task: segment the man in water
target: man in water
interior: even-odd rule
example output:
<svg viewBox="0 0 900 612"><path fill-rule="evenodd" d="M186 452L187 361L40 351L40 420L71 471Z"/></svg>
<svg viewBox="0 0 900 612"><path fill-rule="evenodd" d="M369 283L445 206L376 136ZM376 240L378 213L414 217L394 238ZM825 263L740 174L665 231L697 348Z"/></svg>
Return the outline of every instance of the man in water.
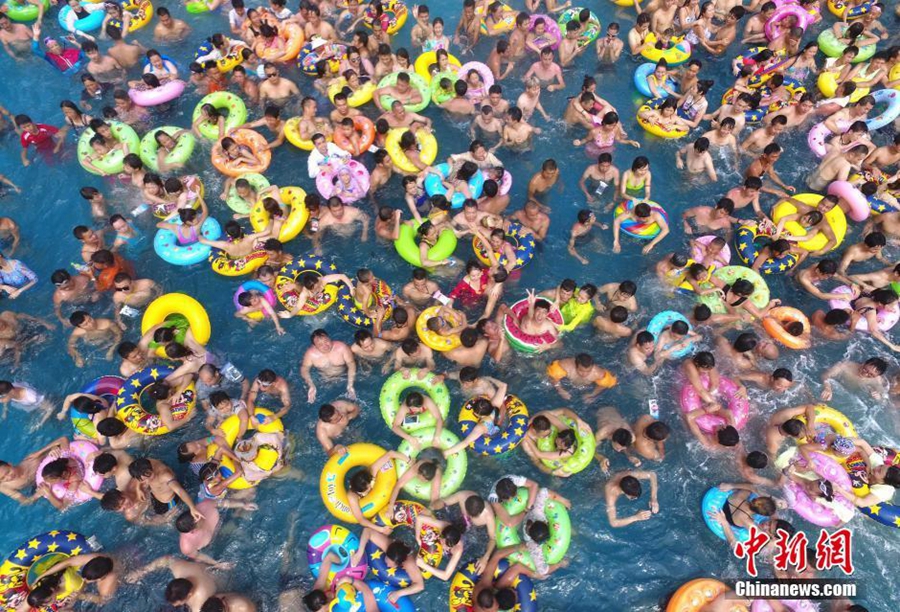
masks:
<svg viewBox="0 0 900 612"><path fill-rule="evenodd" d="M129 474L139 483L138 493L139 499L148 493L154 513L160 515L167 514L176 507L178 502L176 498L180 499L187 505L191 515L196 520L201 520L203 515L194 504L191 498L177 480L173 471L163 463L154 459L140 458L134 460L129 466Z"/></svg>
<svg viewBox="0 0 900 612"><path fill-rule="evenodd" d="M346 394L352 400L356 399L354 384L356 373L356 364L351 350L345 343L332 340L327 332L322 329L317 329L310 336L312 345L306 351L300 365L300 373L301 377L308 387L308 402L316 401L317 389L311 375L312 368L320 369L323 375L330 378L339 376L346 371L347 379Z"/></svg>
<svg viewBox="0 0 900 612"><path fill-rule="evenodd" d="M539 352L545 351L554 346L558 343L559 330L557 325L549 317L551 307L550 302L542 298L536 298L535 290L531 289L528 293L528 308L518 319L517 323L522 332L527 335L540 336L547 334L553 338L552 342L541 344L538 348ZM503 303L498 309L498 315L505 315L512 318L516 318L511 309Z"/></svg>
<svg viewBox="0 0 900 612"><path fill-rule="evenodd" d="M609 371L597 365L589 354L581 353L575 356L554 361L547 367L547 375L560 396L565 400L572 400L572 394L561 386L564 379L568 379L574 388L583 389L593 384L596 389L584 395L583 400L589 401L595 398L605 390L614 387L617 382L616 377Z"/></svg>
<svg viewBox="0 0 900 612"><path fill-rule="evenodd" d="M191 29L185 21L173 18L167 8L163 7L159 7L156 12L158 18L158 22L154 29L154 37L155 41L175 42L182 40L190 34Z"/></svg>
<svg viewBox="0 0 900 612"><path fill-rule="evenodd" d="M14 465L0 460L0 492L22 505L29 505L42 498L40 490L30 495L23 494L22 489L34 487L37 469L41 462L53 451L64 451L68 449L69 440L65 437L57 439L23 458L19 465Z"/></svg>
<svg viewBox="0 0 900 612"><path fill-rule="evenodd" d="M114 291L112 298L115 309L115 320L122 330L127 329L122 317L127 317L134 320L141 314L141 310L151 301L162 293L162 289L152 279L134 279L128 272L122 272L113 277Z"/></svg>
<svg viewBox="0 0 900 612"><path fill-rule="evenodd" d="M627 526L637 522L649 520L653 515L658 513L660 508L657 499L658 484L656 474L652 472L628 470L616 474L606 483L604 490L607 509L607 516L611 527L617 528ZM639 498L643 492L640 480L646 480L650 482L650 497L649 510L642 510L624 518L619 518L617 513L616 502L623 495L628 499L633 501Z"/></svg>
<svg viewBox="0 0 900 612"><path fill-rule="evenodd" d="M334 440L344 432L352 420L359 416L359 404L342 400L335 400L330 403L324 404L320 407L316 424L316 438L329 456L336 454L344 455L348 451L344 445L335 443Z"/></svg>
<svg viewBox="0 0 900 612"><path fill-rule="evenodd" d="M204 603L217 592L217 587L215 581L208 571L208 566L198 563L185 561L173 556L163 556L140 569L130 572L125 578L126 582L133 583L138 581L146 575L152 572L164 569L170 570L174 578L168 584L165 590L165 600L174 607L186 607L189 612L200 612Z"/></svg>
<svg viewBox="0 0 900 612"><path fill-rule="evenodd" d="M110 361L122 335L122 330L113 320L105 318L96 319L85 312L80 310L75 312L68 318L73 328L68 344L68 352L77 367L81 368L86 364L82 355L78 352L77 345L79 340L83 340L86 344L97 346L106 345L107 349L105 358Z"/></svg>
<svg viewBox="0 0 900 612"><path fill-rule="evenodd" d="M68 318L62 316L62 305L67 302L78 305L90 302L95 302L100 298L100 294L95 291L90 276L80 273L73 276L66 270L60 269L52 272L51 281L55 287L53 296L54 312L63 326L70 326Z"/></svg>

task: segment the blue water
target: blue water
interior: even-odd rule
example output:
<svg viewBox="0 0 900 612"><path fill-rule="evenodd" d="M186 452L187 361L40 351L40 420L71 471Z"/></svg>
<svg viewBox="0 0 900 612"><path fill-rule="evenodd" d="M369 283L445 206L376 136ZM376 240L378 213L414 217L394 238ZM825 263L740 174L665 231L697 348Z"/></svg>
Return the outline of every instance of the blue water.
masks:
<svg viewBox="0 0 900 612"><path fill-rule="evenodd" d="M616 405L630 421L645 412L647 398L659 398L662 416L673 425L665 463L659 467L661 513L650 521L615 530L608 528L601 497L605 478L595 465L571 479L550 478L536 471L521 452L500 458L472 458L465 487L485 493L492 481L506 473L523 473L573 499L573 537L568 566L537 587L543 610L654 610L681 583L697 576L738 577L742 569L721 542L705 529L699 513L700 497L709 486L738 479L730 458L702 451L678 421L674 393L678 372L670 365L651 380L629 377L595 402L571 401L571 407L593 424L598 406ZM267 324L252 331L232 317L232 294L240 281L213 274L205 264L179 269L162 262L145 243L142 251L130 255L141 275L159 281L166 290L190 293L205 305L213 322L212 350L229 358L249 375L269 366L291 380L295 407L285 420L297 444L292 464L304 473L301 481L268 481L258 488L259 513L226 519L222 534L207 551L214 557L238 563L240 569L219 575L223 590L246 592L271 611L279 589L280 552L292 512L299 522L292 571L310 585L304 553L306 537L321 524L333 521L319 499L318 478L325 458L313 435L316 406L307 405L297 366L314 327L323 326L336 338L350 342L354 330L335 316L288 321L288 336L279 339ZM550 236L519 280L509 282L506 301L520 299L528 288L548 289L565 276L597 284L632 279L639 283L640 325L660 309L690 309L690 298L670 298L656 283L650 267L664 254L687 245L677 220L686 207L711 203L739 182L739 170L720 163L718 185L691 182L671 167L679 143L649 138L633 120L639 99L630 82L635 63L624 57L616 67L599 67L590 51L565 72L566 92L542 93L542 103L552 117L561 118L567 95L575 95L585 73L599 78L599 93L617 106L629 135L643 143L640 151L619 148L614 159L623 172L635 154L647 155L652 162L654 199L668 209L674 233L648 259L640 256L640 245L625 237L621 254L612 256L610 233L598 233L580 250L592 263L583 267L565 252L568 229L585 202L576 183L589 160L570 140L583 137L583 130L567 130L561 120L534 122L545 131L535 139L535 152L499 154L514 176L512 212L524 202L527 180L547 157L555 158L563 171L559 184L544 201L552 208ZM50 272L79 260L79 246L70 228L91 222L89 209L77 192L81 185L101 187L115 210L130 210L137 202L133 192L83 172L75 159L72 142L59 162L21 168L17 140L9 133L3 136L0 171L27 190L24 196L5 196L1 210L21 224L23 243L16 254L39 274L42 282L17 302L6 300L2 307L52 319ZM89 503L59 515L44 501L24 509L5 499L0 502L0 520L4 525L0 555L31 535L55 528L74 529L96 537L130 569L163 554L178 553L174 529L137 528ZM585 350L622 378L625 342L603 343L584 327L565 337L564 348L542 358L516 358L498 366L486 364L483 372L503 378L532 410L566 406L543 378L546 359ZM17 371L7 359L0 364L0 377L28 381L58 401L95 377L118 368L90 351L86 368L75 369L64 348L69 332L58 327L28 348ZM3 57L0 102L14 113L27 112L37 121L60 125L59 100L78 99L80 84L35 59L15 63ZM801 354L783 354L777 364L792 367L800 382L789 395L772 399L753 393L753 415L745 436L749 448L759 448L759 428L774 410L810 400L808 392L818 393L820 372L842 357L861 359L886 352L862 335L846 345L819 345ZM895 608L891 581L899 550L895 532L861 516L853 521L856 576L873 611ZM399 290L411 271L389 244L330 236L322 246L349 275L364 264ZM837 385L832 404L852 417L865 438L876 443L898 443L896 411ZM383 376L363 373L356 385L364 415L354 423L342 441L368 440L392 448L399 442L384 425L376 402ZM55 437L69 433L68 423L52 420L40 431L32 431L28 415L12 410L0 442L0 457L13 462ZM203 36L228 29L225 14L189 16L175 3L168 8L195 28L188 43L157 47L185 65ZM138 585L126 585L108 608L141 612L160 609L166 576L152 575ZM314 188L306 175L306 154L286 144L277 150L267 175L273 183ZM787 150L777 168L784 179L802 189L804 175L816 164L801 134L781 139ZM147 442L146 452L173 465L192 492L197 485L176 463L174 448L180 441L201 436L198 422L172 436ZM435 108L424 112L436 121L441 156L466 149L466 125L446 120ZM155 125L187 125L199 96L191 92L153 120ZM773 295L810 312L816 305L785 277L771 281ZM448 585L434 581L414 600L419 610L446 610ZM717 80L711 100L715 100L730 83L727 60L704 58L703 77ZM202 174L209 194L217 194L222 178L209 166L207 149L195 152L189 170ZM634 16L605 2L594 7L605 26L612 18L621 22L623 39ZM527 60L503 84L505 97L513 104L521 91ZM443 16L452 32L459 3L430 2L432 16ZM403 208L397 178L379 199ZM342 385L320 383L319 400L339 398ZM282 73L296 80L305 95L312 92L311 81L292 68ZM213 196L208 198L214 215L224 222L232 212ZM286 246L291 253L304 254L311 247L302 237ZM485 59L494 41L484 40L476 47L476 58ZM112 315L107 298L90 310L94 315ZM646 506L620 501L620 514L628 514ZM152 48L152 25L135 36ZM46 20L45 33L59 34L53 14ZM614 471L630 467L622 457L612 457ZM815 527L795 518L815 542ZM150 233L152 220L144 216L138 226ZM406 45L410 23L395 41ZM887 129L875 137L881 144L893 135ZM468 244L461 244L456 255L469 258ZM453 278L440 281L446 292L457 280ZM139 330L132 328L124 336L136 341ZM330 107L320 98L320 113ZM438 369L453 369L442 359ZM859 227L847 239L858 240ZM472 554L480 554L481 538Z"/></svg>

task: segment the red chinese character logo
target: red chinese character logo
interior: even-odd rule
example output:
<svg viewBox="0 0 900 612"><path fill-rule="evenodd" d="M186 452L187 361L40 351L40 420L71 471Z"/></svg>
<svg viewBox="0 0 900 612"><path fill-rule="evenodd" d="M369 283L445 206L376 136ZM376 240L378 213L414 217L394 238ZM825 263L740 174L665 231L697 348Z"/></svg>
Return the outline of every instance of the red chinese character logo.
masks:
<svg viewBox="0 0 900 612"><path fill-rule="evenodd" d="M816 544L816 570L823 571L838 566L846 575L850 575L854 572L851 553L851 534L848 529L843 528L829 534L826 530L822 529Z"/></svg>
<svg viewBox="0 0 900 612"><path fill-rule="evenodd" d="M777 551L774 557L774 565L776 570L783 571L787 571L789 566L794 566L798 574L804 572L807 567L807 553L808 539L804 532L797 532L790 538L788 532L782 529L777 529L775 544Z"/></svg>
<svg viewBox="0 0 900 612"><path fill-rule="evenodd" d="M766 545L770 541L770 536L766 533L760 530L754 525L748 528L749 536L746 541L736 543L734 549L735 556L740 559L746 559L746 570L749 575L755 577L757 576L756 560L755 557Z"/></svg>

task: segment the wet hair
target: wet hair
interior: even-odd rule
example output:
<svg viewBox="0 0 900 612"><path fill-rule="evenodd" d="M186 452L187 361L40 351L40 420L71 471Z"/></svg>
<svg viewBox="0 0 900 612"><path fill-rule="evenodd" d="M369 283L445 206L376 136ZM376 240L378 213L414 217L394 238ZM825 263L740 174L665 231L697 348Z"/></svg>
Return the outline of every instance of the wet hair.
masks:
<svg viewBox="0 0 900 612"><path fill-rule="evenodd" d="M722 446L733 447L737 445L740 441L739 433L735 427L729 425L717 431L716 437L718 441Z"/></svg>
<svg viewBox="0 0 900 612"><path fill-rule="evenodd" d="M225 602L220 597L213 596L206 600L201 607L200 612L226 612ZM272 0L273 4L277 0ZM279 1L284 2L284 0Z"/></svg>
<svg viewBox="0 0 900 612"><path fill-rule="evenodd" d="M467 514L471 516L478 516L483 512L486 506L484 499L480 496L476 494L472 494L464 501L464 507Z"/></svg>
<svg viewBox="0 0 900 612"><path fill-rule="evenodd" d="M757 497L749 502L752 510L756 513L765 516L771 516L776 512L777 508L775 502L769 497Z"/></svg>
<svg viewBox="0 0 900 612"><path fill-rule="evenodd" d="M91 468L98 474L107 474L117 466L118 462L115 456L108 452L104 452L95 457Z"/></svg>
<svg viewBox="0 0 900 612"><path fill-rule="evenodd" d="M670 427L661 421L655 421L647 426L645 430L645 435L650 439L656 441L663 441L667 439L670 433Z"/></svg>
<svg viewBox="0 0 900 612"><path fill-rule="evenodd" d="M528 523L525 529L526 534L536 543L540 544L546 541L551 537L549 526L546 522L537 520L539 521L533 521Z"/></svg>
<svg viewBox="0 0 900 612"><path fill-rule="evenodd" d="M740 353L744 353L752 350L758 345L758 340L754 333L741 333L733 343L733 348Z"/></svg>
<svg viewBox="0 0 900 612"><path fill-rule="evenodd" d="M193 585L190 580L182 578L175 578L168 583L165 590L165 597L166 601L172 604L185 600L189 595L193 587Z"/></svg>
<svg viewBox="0 0 900 612"><path fill-rule="evenodd" d="M494 597L500 610L512 610L516 608L518 601L515 591L511 588L503 588L496 591Z"/></svg>
<svg viewBox="0 0 900 612"><path fill-rule="evenodd" d="M642 492L642 487L638 479L632 476L624 476L620 481L619 485L621 490L628 496L632 498L635 498L640 496Z"/></svg>
<svg viewBox="0 0 900 612"><path fill-rule="evenodd" d="M513 498L517 495L518 488L510 477L505 477L496 482L495 488L495 492L499 500L503 502Z"/></svg>
<svg viewBox="0 0 900 612"><path fill-rule="evenodd" d="M403 564L412 551L405 543L398 541L392 541L388 546L385 552L385 556L399 566Z"/></svg>
<svg viewBox="0 0 900 612"><path fill-rule="evenodd" d="M145 458L137 458L129 466L128 470L131 477L137 479L143 478L151 475L153 471L152 465L149 459Z"/></svg>
<svg viewBox="0 0 900 612"><path fill-rule="evenodd" d="M700 304L695 306L693 311L693 315L696 320L700 322L706 321L710 319L712 315L712 311L706 304Z"/></svg>
<svg viewBox="0 0 900 612"><path fill-rule="evenodd" d="M429 482L433 480L437 473L438 464L434 461L424 461L419 467L417 471L420 477L424 480Z"/></svg>
<svg viewBox="0 0 900 612"><path fill-rule="evenodd" d="M628 430L624 428L618 428L613 432L612 437L612 441L621 446L628 447L632 445L634 441L634 437L632 433Z"/></svg>
<svg viewBox="0 0 900 612"><path fill-rule="evenodd" d="M772 377L776 379L783 379L792 382L793 380L793 376L792 372L788 369L784 368L778 368L773 372Z"/></svg>
<svg viewBox="0 0 900 612"><path fill-rule="evenodd" d="M887 369L887 362L883 359L879 357L873 357L866 360L863 365L873 367L877 372L878 376L884 374Z"/></svg>
<svg viewBox="0 0 900 612"><path fill-rule="evenodd" d="M375 479L369 471L364 469L356 472L350 477L349 482L350 489L355 493L359 494L365 491Z"/></svg>
<svg viewBox="0 0 900 612"><path fill-rule="evenodd" d="M652 333L645 330L638 333L636 337L636 345L642 345L650 343L655 343L655 338Z"/></svg>
<svg viewBox="0 0 900 612"><path fill-rule="evenodd" d="M112 489L103 493L100 503L101 508L106 511L117 511L124 500L124 494L120 491L116 489Z"/></svg>
<svg viewBox="0 0 900 612"><path fill-rule="evenodd" d="M850 319L850 315L845 310L837 309L832 309L825 314L824 319L825 324L831 326L837 326L846 324Z"/></svg>
<svg viewBox="0 0 900 612"><path fill-rule="evenodd" d="M113 571L114 565L112 558L102 555L90 560L82 567L81 572L83 578L91 581L100 579L106 576Z"/></svg>
<svg viewBox="0 0 900 612"><path fill-rule="evenodd" d="M716 363L714 355L708 351L701 351L692 357L692 362L698 369L710 369L715 367Z"/></svg>
<svg viewBox="0 0 900 612"><path fill-rule="evenodd" d="M55 479L62 478L68 468L68 458L60 457L46 464L41 471L41 477L45 479Z"/></svg>
<svg viewBox="0 0 900 612"><path fill-rule="evenodd" d="M325 607L328 603L328 599L325 593L321 590L316 589L305 595L302 600L305 607L312 612L317 612Z"/></svg>
<svg viewBox="0 0 900 612"><path fill-rule="evenodd" d="M746 464L756 470L761 470L767 467L768 463L768 456L763 451L752 451L746 455L745 460Z"/></svg>
<svg viewBox="0 0 900 612"><path fill-rule="evenodd" d="M185 511L177 517L175 521L175 528L181 533L190 533L195 528L197 523L189 511Z"/></svg>
<svg viewBox="0 0 900 612"><path fill-rule="evenodd" d="M126 432L128 427L119 419L115 417L108 417L96 423L96 428L97 432L106 437L116 437Z"/></svg>

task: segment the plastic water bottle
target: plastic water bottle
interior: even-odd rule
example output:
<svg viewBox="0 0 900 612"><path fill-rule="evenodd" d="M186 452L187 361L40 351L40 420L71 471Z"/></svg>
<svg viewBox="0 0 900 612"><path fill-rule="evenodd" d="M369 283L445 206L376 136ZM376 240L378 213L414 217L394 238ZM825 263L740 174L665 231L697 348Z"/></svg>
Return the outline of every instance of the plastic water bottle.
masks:
<svg viewBox="0 0 900 612"><path fill-rule="evenodd" d="M244 376L240 370L230 362L226 362L222 367L220 371L225 378L232 382L238 382L243 380Z"/></svg>
<svg viewBox="0 0 900 612"><path fill-rule="evenodd" d="M659 407L657 399L651 399L648 401L649 413L653 419L658 420L659 418Z"/></svg>

